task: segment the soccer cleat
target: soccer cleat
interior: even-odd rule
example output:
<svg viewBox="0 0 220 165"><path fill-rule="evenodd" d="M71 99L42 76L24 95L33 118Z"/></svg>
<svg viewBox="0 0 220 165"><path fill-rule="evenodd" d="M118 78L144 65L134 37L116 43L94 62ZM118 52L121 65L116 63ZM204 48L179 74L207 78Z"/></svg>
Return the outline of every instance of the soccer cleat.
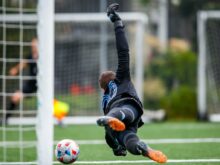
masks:
<svg viewBox="0 0 220 165"><path fill-rule="evenodd" d="M167 158L165 154L164 154L160 151L155 150L151 149L148 149L148 152L147 157L148 157L153 160L159 163L166 163L167 162Z"/></svg>
<svg viewBox="0 0 220 165"><path fill-rule="evenodd" d="M137 147L137 148L142 155L149 158L154 161L158 162L159 163L165 163L167 162L167 158L165 154L164 154L160 151L154 150L149 147L148 148L144 142L138 142Z"/></svg>
<svg viewBox="0 0 220 165"><path fill-rule="evenodd" d="M125 124L121 121L118 119L113 117L103 116L104 117L100 117L97 121L97 124L100 126L109 126L112 130L117 131L124 131L125 129Z"/></svg>

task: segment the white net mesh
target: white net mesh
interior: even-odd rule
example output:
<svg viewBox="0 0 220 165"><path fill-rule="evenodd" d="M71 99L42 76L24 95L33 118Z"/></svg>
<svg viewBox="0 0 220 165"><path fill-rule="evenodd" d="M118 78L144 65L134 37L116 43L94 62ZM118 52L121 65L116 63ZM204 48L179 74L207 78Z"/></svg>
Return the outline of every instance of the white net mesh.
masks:
<svg viewBox="0 0 220 165"><path fill-rule="evenodd" d="M207 84L207 108L209 113L212 114L220 114L220 68L219 64L220 58L220 46L219 48L220 42L220 14L218 19L214 18L208 18L206 22L205 28L206 32L206 50L207 50L206 54L206 58Z"/></svg>
<svg viewBox="0 0 220 165"><path fill-rule="evenodd" d="M23 93L13 110L9 110L10 104L15 91L23 91L25 83L30 80L36 79L36 77L28 73L29 71L28 67L24 70L21 65L17 68L19 72L15 75L10 73L10 70L19 63L24 62L28 65L34 64L37 61L27 58L31 55L32 39L38 35L36 34L37 28L36 6L37 1L23 0L0 0L0 22L0 53L0 119L4 121L0 128L0 162L24 162L37 160L35 125L35 119L37 112L37 97L35 91ZM115 45L114 27L104 15L96 14L91 19L90 14L84 15L82 13L80 18L78 14L69 16L74 19L65 19L70 15L57 16L55 21L55 75L54 82L55 98L69 105L69 116L92 116L101 114L100 103L100 90L98 86L98 78L100 73L104 68L115 71L117 67L117 53ZM126 33L130 46L131 62L131 72L134 83L137 79L137 67L143 69L141 63L137 64L137 57L140 61L141 56L136 55L142 53L142 42L144 38L143 28L146 22L145 18L141 19L142 15L124 15L124 21L126 28ZM9 111L10 115L6 124L6 117ZM26 117L33 117L29 119Z"/></svg>
<svg viewBox="0 0 220 165"><path fill-rule="evenodd" d="M21 161L28 161L29 154L33 154L32 160L36 160L36 150L35 146L32 142L36 140L35 131L35 126L24 126L21 122L17 122L17 125L12 123L16 121L22 121L23 117L36 115L36 96L35 92L26 93L22 96L15 97L15 92L23 91L24 84L28 81L36 79L36 77L29 74L29 65L36 62L33 60L26 60L31 53L31 42L32 38L36 37L36 23L30 23L23 21L23 14L35 13L36 5L36 1L32 0L0 0L0 12L1 16L0 23L0 89L0 117L1 121L0 132L0 162ZM10 21L7 19L10 14L16 14L18 19L15 21ZM25 62L27 66L24 70L22 65L18 66L17 64ZM20 98L17 100L12 100L16 98ZM29 136L31 133L33 136Z"/></svg>
<svg viewBox="0 0 220 165"><path fill-rule="evenodd" d="M114 26L107 20L90 22L88 15L87 21L79 22L77 20L67 21L61 23L57 22L55 28L55 65L55 95L56 99L66 102L70 105L70 109L69 116L88 115L100 115L100 89L98 85L98 81L99 75L102 69L102 65L107 65L105 69L116 71L117 67L117 52L115 43ZM138 21L128 21L124 20L126 32L130 47L131 61L131 72L133 80L135 80L135 69L138 67L135 62L137 57L136 54L136 45L138 41L143 39L142 36L140 38L136 37L138 25ZM104 26L105 33L102 32Z"/></svg>

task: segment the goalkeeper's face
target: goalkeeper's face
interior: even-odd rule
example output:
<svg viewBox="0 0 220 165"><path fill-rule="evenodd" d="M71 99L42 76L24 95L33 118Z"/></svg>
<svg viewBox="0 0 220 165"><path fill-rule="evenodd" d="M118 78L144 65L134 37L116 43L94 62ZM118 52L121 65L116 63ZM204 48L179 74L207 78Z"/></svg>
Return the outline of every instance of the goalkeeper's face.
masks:
<svg viewBox="0 0 220 165"><path fill-rule="evenodd" d="M99 78L99 84L101 88L105 90L106 89L108 84L110 81L115 79L116 77L116 76L115 72L111 71L106 71L102 73Z"/></svg>

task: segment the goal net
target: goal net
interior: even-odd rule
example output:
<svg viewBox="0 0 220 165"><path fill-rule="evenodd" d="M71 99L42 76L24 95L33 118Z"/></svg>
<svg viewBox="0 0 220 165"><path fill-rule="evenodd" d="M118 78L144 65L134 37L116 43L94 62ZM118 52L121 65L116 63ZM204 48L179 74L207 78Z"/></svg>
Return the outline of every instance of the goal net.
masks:
<svg viewBox="0 0 220 165"><path fill-rule="evenodd" d="M21 65L19 66L16 64L25 62L27 65L36 63L35 61L28 58L30 54L31 50L31 40L37 36L36 29L36 22L24 22L22 19L22 15L25 14L36 13L36 3L34 0L30 0L31 3L22 3L22 1L0 0L0 12L1 16L0 21L0 118L1 122L0 131L0 162L21 161L28 161L27 157L31 153L36 153L36 145L33 143L28 143L31 141L36 141L35 130L35 126L31 125L25 126L21 124L11 125L11 116L17 116L19 120L26 116L31 116L36 114L36 92L28 93L23 94L23 97L16 96L15 91L22 91L23 85L26 81L35 81L37 76L28 75L26 70L22 70L23 66ZM7 20L7 16L11 14L17 14L17 21L11 21ZM12 107L12 98L19 98L16 102L16 107ZM25 99L32 96L33 100L27 100ZM34 135L30 138L29 134L33 134ZM10 116L8 119L8 114L10 111Z"/></svg>
<svg viewBox="0 0 220 165"><path fill-rule="evenodd" d="M51 19L47 19L49 14L38 14L39 10L36 10L36 1L17 0L17 1L0 0L1 4L0 9L0 28L1 32L0 49L1 53L0 62L0 85L1 89L0 94L0 109L1 119L5 120L7 113L12 113L7 122L0 126L0 162L8 163L13 162L19 162L25 164L44 164L42 162L50 162L52 157L52 147L44 147L49 146L54 142L50 138L53 129L50 123L51 106L52 102L51 97L54 93L54 99L59 101L67 105L69 110L68 115L70 123L74 123L77 118L70 117L82 116L88 120L90 116L96 116L102 114L100 106L101 92L98 86L98 78L100 73L105 70L111 70L115 71L117 67L117 54L113 26L109 21L105 13L71 14L58 14L54 15L55 35L54 40L54 68L52 63L53 59L47 52L51 47L51 43L47 41L52 38L48 34L53 32L52 25L47 26ZM126 29L126 34L130 45L131 63L131 70L132 78L136 87L139 97L142 98L143 66L143 56L146 45L144 45L145 27L147 20L145 15L138 13L121 13ZM21 66L18 67L19 73L15 75L10 74L10 69L18 63L23 62L29 65L37 62L28 58L32 47L32 38L38 38L39 51L38 70L38 75L31 75ZM38 91L24 93L20 98L16 107L13 111L9 111L8 106L15 91L23 91L25 81L37 79ZM45 12L47 5L38 4L41 12ZM43 0L39 2L50 3ZM45 23L46 19L49 21Z"/></svg>
<svg viewBox="0 0 220 165"><path fill-rule="evenodd" d="M208 117L209 120L214 121L220 121L220 75L220 68L219 64L220 58L220 20L220 12L206 11L199 13L198 18L198 33L199 53L198 76L198 100L199 114L201 119Z"/></svg>
<svg viewBox="0 0 220 165"><path fill-rule="evenodd" d="M0 123L0 164L25 164L32 161L36 164L52 164L53 139L52 135L53 131L53 115L53 105L52 101L53 95L53 91L51 87L53 76L52 72L53 68L53 61L51 60L53 56L53 28L54 22L52 18L54 14L52 1L18 0L0 0L0 85ZM48 64L44 64L46 60ZM37 119L32 123L33 119ZM45 134L47 138L43 137Z"/></svg>
<svg viewBox="0 0 220 165"><path fill-rule="evenodd" d="M105 13L91 13L87 14L56 14L55 39L55 98L68 104L70 108L69 116L96 116L101 114L100 103L101 96L100 95L100 89L98 83L100 73L105 70L111 70L116 71L117 67L117 54L113 24L107 18ZM133 80L140 98L142 98L143 60L144 47L143 43L146 18L143 14L134 13L132 14L121 14L126 27L126 32L130 47L131 61L131 72Z"/></svg>

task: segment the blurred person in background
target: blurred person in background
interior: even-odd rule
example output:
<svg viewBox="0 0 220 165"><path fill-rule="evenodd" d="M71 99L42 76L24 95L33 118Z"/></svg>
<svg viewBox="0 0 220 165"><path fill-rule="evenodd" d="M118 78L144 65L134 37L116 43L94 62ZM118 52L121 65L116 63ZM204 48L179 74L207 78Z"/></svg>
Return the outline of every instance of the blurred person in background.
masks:
<svg viewBox="0 0 220 165"><path fill-rule="evenodd" d="M119 6L118 4L111 4L107 10L107 14L110 19L114 24L116 40L116 44L118 57L118 67L116 73L112 71L106 71L101 74L99 80L99 85L104 91L102 103L103 110L105 116L100 117L97 121L97 125L105 127L105 138L108 145L112 148L114 155L119 156L126 156L128 150L132 155L142 155L151 159L159 163L164 163L167 161L167 157L160 151L155 150L151 148L142 141L141 141L137 135L137 129L143 125L141 118L143 111L143 106L136 93L136 91L131 81L129 65L129 48L126 37L125 38L124 26L120 17L116 12Z"/></svg>
<svg viewBox="0 0 220 165"><path fill-rule="evenodd" d="M5 116L5 120L1 122L9 123L8 122L8 118L13 114L8 111L16 110L15 109L20 102L20 100L24 98L23 94L31 94L36 92L37 90L37 82L36 78L37 74L37 68L38 50L38 40L35 38L33 38L31 42L31 51L27 58L22 60L22 61L13 67L9 70L9 74L10 76L14 76L18 75L20 71L26 68L27 70L28 68L27 76L31 76L31 78L27 80L24 81L22 85L22 89L15 91L13 95L11 96L10 101L7 107L7 111ZM28 61L29 60L31 61Z"/></svg>
<svg viewBox="0 0 220 165"><path fill-rule="evenodd" d="M57 124L62 127L64 126L63 120L67 115L69 111L70 108L68 103L55 99L54 100L54 109L53 113L56 120L57 120Z"/></svg>

